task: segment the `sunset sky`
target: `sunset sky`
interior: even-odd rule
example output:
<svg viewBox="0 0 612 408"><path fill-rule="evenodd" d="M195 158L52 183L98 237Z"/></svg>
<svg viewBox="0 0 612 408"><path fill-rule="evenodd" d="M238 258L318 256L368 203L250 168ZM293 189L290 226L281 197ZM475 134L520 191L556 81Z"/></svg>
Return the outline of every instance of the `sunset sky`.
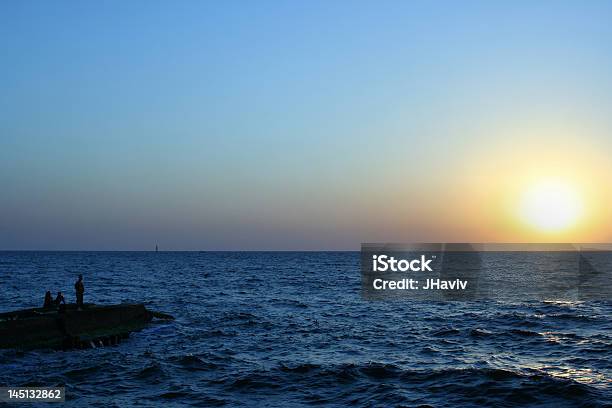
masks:
<svg viewBox="0 0 612 408"><path fill-rule="evenodd" d="M486 2L376 1L84 2L2 1L0 11L0 249L148 250L159 244L161 250L359 249L360 242L612 242L612 2L528 1Z"/></svg>

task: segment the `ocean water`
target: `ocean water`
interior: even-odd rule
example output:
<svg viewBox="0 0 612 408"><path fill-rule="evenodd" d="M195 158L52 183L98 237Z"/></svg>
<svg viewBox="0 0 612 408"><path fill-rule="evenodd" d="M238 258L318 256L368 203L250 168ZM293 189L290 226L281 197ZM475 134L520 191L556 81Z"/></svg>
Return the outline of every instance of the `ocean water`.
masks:
<svg viewBox="0 0 612 408"><path fill-rule="evenodd" d="M50 350L28 351L0 350L0 386L66 386L67 406L123 407L128 406L357 406L505 406L583 407L612 406L612 303L608 301L554 302L449 301L367 301L362 298L359 254L355 252L159 252L0 252L0 312L41 305L46 290L65 292L68 301L74 302L73 284L77 274L84 274L86 288L85 301L100 304L143 302L148 308L172 314L177 320L167 323L155 323L114 347L64 352Z"/></svg>

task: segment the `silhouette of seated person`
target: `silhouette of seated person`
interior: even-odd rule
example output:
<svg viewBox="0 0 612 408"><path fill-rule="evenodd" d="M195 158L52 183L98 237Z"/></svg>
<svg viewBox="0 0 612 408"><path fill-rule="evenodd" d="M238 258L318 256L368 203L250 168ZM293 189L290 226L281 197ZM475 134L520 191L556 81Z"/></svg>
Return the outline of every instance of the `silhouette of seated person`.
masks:
<svg viewBox="0 0 612 408"><path fill-rule="evenodd" d="M52 296L50 291L47 291L45 295L43 308L48 309L46 308L51 308L53 305L53 301Z"/></svg>
<svg viewBox="0 0 612 408"><path fill-rule="evenodd" d="M58 292L58 293L55 299L54 303L56 306L60 306L60 304L64 304L65 306L65 300L63 295L62 292Z"/></svg>

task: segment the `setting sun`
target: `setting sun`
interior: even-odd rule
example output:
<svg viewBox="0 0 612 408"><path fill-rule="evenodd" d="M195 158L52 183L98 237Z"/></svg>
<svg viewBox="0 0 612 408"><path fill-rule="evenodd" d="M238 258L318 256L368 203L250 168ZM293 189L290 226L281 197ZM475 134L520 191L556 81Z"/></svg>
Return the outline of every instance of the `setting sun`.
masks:
<svg viewBox="0 0 612 408"><path fill-rule="evenodd" d="M574 187L568 184L558 180L545 180L537 183L531 186L523 193L521 201L520 214L524 222L533 227L543 231L558 231L575 225L582 214L583 208L583 204L580 196Z"/></svg>

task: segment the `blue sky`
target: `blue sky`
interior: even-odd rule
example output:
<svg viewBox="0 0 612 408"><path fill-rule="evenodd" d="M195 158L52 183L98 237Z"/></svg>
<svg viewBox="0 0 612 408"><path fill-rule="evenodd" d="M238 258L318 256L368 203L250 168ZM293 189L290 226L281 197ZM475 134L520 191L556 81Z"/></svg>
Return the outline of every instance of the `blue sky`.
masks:
<svg viewBox="0 0 612 408"><path fill-rule="evenodd" d="M281 2L37 2L5 1L0 4L0 189L0 249L149 249L157 243L164 249L357 249L362 241L470 241L496 238L473 224L474 203L443 208L463 185L485 192L472 165L500 157L522 157L523 152L544 148L546 156L535 159L545 167L549 156L572 164L578 146L579 162L594 163L612 147L610 132L612 52L612 2L404 2ZM583 174L609 171L604 160L603 167L575 170Z"/></svg>

